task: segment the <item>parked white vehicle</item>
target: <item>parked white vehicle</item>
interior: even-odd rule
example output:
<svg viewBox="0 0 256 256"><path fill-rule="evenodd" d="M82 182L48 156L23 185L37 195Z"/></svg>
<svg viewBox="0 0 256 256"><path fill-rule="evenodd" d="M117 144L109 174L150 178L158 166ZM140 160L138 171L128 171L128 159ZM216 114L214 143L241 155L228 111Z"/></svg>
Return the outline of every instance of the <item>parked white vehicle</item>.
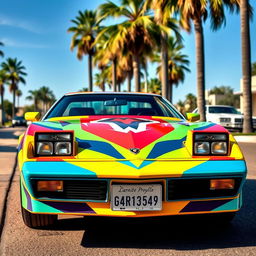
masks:
<svg viewBox="0 0 256 256"><path fill-rule="evenodd" d="M206 110L206 120L210 122L213 122L219 124L228 129L235 129L241 131L243 127L243 114L240 113L236 108L232 106L220 105L207 105L205 106ZM256 129L256 117L254 118L253 119L253 128ZM192 112L197 114L198 110L198 109L197 108Z"/></svg>

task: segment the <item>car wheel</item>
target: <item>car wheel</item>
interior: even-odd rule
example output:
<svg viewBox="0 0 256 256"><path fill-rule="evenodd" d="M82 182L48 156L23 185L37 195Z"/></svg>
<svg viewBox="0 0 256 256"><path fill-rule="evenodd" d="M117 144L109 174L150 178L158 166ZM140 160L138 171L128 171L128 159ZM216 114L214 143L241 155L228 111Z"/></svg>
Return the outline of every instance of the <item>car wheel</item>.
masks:
<svg viewBox="0 0 256 256"><path fill-rule="evenodd" d="M45 227L53 225L57 220L57 215L41 214L35 214L31 213L22 207L21 207L23 222L24 220L25 225L31 228L34 228Z"/></svg>

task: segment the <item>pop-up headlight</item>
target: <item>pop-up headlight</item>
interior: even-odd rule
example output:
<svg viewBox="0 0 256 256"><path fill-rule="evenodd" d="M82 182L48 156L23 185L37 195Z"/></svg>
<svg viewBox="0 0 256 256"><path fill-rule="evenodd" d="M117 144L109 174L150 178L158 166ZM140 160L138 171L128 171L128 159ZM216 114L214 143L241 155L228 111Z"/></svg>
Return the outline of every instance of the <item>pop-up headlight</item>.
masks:
<svg viewBox="0 0 256 256"><path fill-rule="evenodd" d="M73 141L73 134L71 133L37 133L35 137L35 141L36 151L37 156L68 156L72 155Z"/></svg>
<svg viewBox="0 0 256 256"><path fill-rule="evenodd" d="M224 133L195 133L194 136L194 155L227 155L228 151L228 134Z"/></svg>

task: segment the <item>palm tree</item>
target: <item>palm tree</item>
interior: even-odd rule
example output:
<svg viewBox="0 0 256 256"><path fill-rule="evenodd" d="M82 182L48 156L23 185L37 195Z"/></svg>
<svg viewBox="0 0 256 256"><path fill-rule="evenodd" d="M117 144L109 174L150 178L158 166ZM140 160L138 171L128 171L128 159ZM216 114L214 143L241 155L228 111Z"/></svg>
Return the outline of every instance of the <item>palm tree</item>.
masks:
<svg viewBox="0 0 256 256"><path fill-rule="evenodd" d="M179 86L178 85L179 83L184 81L185 77L185 72L190 72L189 68L188 67L189 63L188 56L183 54L182 51L184 47L182 43L172 37L169 37L167 42L168 52L168 82L169 86L167 92L167 98L171 103L172 101L173 89L173 85ZM163 70L161 63L157 68L157 71L161 77L162 72L163 74L162 68ZM160 57L159 55L155 55L153 59L154 61L161 62Z"/></svg>
<svg viewBox="0 0 256 256"><path fill-rule="evenodd" d="M176 103L176 107L184 116L185 114L186 111L185 110L185 103L181 100L180 100Z"/></svg>
<svg viewBox="0 0 256 256"><path fill-rule="evenodd" d="M34 102L34 111L37 111L35 112L39 111L39 109L38 105L41 98L41 94L39 90L30 90L28 91L29 95L25 98L28 100L30 100Z"/></svg>
<svg viewBox="0 0 256 256"><path fill-rule="evenodd" d="M47 109L48 108L49 108L52 103L56 100L53 92L49 87L43 86L39 88L40 98L40 99L43 104L43 112L46 113Z"/></svg>
<svg viewBox="0 0 256 256"><path fill-rule="evenodd" d="M105 33L109 33L110 36L109 49L111 49L112 53L124 52L126 50L131 52L133 60L133 68L135 84L135 90L140 92L140 56L142 55L146 45L150 46L152 49L157 43L160 44L159 40L160 28L153 20L153 19L149 14L149 9L143 8L144 4L144 0L120 0L120 6L110 1L104 4L99 7L100 13L101 18L104 19L108 17L113 17L124 18L125 20L119 24L114 25L106 27L100 34L99 36Z"/></svg>
<svg viewBox="0 0 256 256"><path fill-rule="evenodd" d="M99 26L100 20L97 15L97 11L85 10L84 12L80 11L78 16L70 21L75 25L68 29L68 32L74 33L71 42L71 50L77 47L77 57L80 61L84 55L88 55L88 61L89 91L93 91L93 80L92 61L93 55L95 51L94 46L94 42L97 34L100 28Z"/></svg>
<svg viewBox="0 0 256 256"><path fill-rule="evenodd" d="M152 78L148 81L147 86L147 91L152 93L161 94L161 81L157 78ZM144 83L142 83L142 88L146 86L146 84Z"/></svg>
<svg viewBox="0 0 256 256"><path fill-rule="evenodd" d="M252 63L251 69L253 70L251 70L252 74L250 75L255 76L256 74L256 62Z"/></svg>
<svg viewBox="0 0 256 256"><path fill-rule="evenodd" d="M248 0L240 0L240 9L241 29L242 51L242 62L243 84L243 110L244 114L243 131L244 133L248 133L252 132L253 128L252 123L252 102L251 79L251 56L250 37L249 16L250 16L249 11L249 5Z"/></svg>
<svg viewBox="0 0 256 256"><path fill-rule="evenodd" d="M19 89L17 90L16 91L16 95L18 99L17 100L17 105L19 109L19 100L22 95L22 91Z"/></svg>
<svg viewBox="0 0 256 256"><path fill-rule="evenodd" d="M111 75L110 80L112 85L113 91L117 91L117 58L121 56L121 52L120 51L116 52L113 52L111 48L111 44L110 31L105 31L105 26L104 28L102 27L100 32L95 41L95 45L96 51L94 58L94 63L95 67L97 65L100 70L102 71L106 69L109 70L104 72L109 74L107 76L108 78L111 73ZM109 63L110 62L112 62L112 67L110 72Z"/></svg>
<svg viewBox="0 0 256 256"><path fill-rule="evenodd" d="M175 10L174 6L171 1L161 0L146 0L145 3L144 8L147 8L149 5L155 12L155 19L158 24L171 28L175 33L176 38L180 41L181 37L179 33L177 25L176 26L177 22L174 18L169 18L173 16ZM161 33L161 70L162 92L162 96L166 98L168 98L170 84L169 83L169 77L168 72L169 74L168 59L169 61L168 52L168 35L165 30L162 30Z"/></svg>
<svg viewBox="0 0 256 256"><path fill-rule="evenodd" d="M99 87L102 91L105 91L106 87L106 83L109 83L108 76L108 71L106 66L104 69L102 69L100 73L95 74L95 86Z"/></svg>
<svg viewBox="0 0 256 256"><path fill-rule="evenodd" d="M227 0L223 1L217 0L198 0L194 1L188 0L147 0L150 2L154 1L159 4L157 5L162 7L162 9L167 11L167 13L163 12L164 15L168 16L174 7L180 15L180 22L182 27L187 31L191 31L191 23L193 23L195 32L196 50L197 76L197 89L198 95L197 99L199 112L201 116L201 120L205 121L206 119L204 106L205 104L205 99L204 95L205 91L205 73L204 50L204 42L203 27L203 23L209 16L211 20L211 26L213 30L217 30L221 25L225 24L225 20L224 7L225 6L232 12L238 8L239 0Z"/></svg>
<svg viewBox="0 0 256 256"><path fill-rule="evenodd" d="M84 87L79 90L77 91L80 92L88 92L88 88Z"/></svg>
<svg viewBox="0 0 256 256"><path fill-rule="evenodd" d="M4 55L3 51L0 50L0 56L3 57ZM0 46L4 46L5 45L1 42L0 41Z"/></svg>
<svg viewBox="0 0 256 256"><path fill-rule="evenodd" d="M197 98L194 94L190 93L186 95L185 98L185 106L186 112L192 112L197 106Z"/></svg>
<svg viewBox="0 0 256 256"><path fill-rule="evenodd" d="M6 82L7 79L6 74L4 71L5 70L0 70L0 87L1 103L1 111L2 113L1 118L1 122L3 126L4 124L4 112L5 114L4 105L4 88L5 90L4 86Z"/></svg>
<svg viewBox="0 0 256 256"><path fill-rule="evenodd" d="M13 99L12 114L12 118L14 118L15 114L15 107L16 91L18 88L18 83L20 82L24 84L26 83L25 79L24 78L27 74L24 72L25 68L22 64L22 61L18 61L17 58L13 59L12 58L8 58L6 61L1 64L2 68L6 74L8 82L10 83L10 92L14 93L13 94Z"/></svg>

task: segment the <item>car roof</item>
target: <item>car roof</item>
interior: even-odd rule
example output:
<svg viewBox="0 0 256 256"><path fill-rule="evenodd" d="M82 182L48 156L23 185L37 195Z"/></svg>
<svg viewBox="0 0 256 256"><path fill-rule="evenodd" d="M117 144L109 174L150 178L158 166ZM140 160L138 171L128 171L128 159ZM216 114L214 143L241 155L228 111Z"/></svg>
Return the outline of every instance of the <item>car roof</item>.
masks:
<svg viewBox="0 0 256 256"><path fill-rule="evenodd" d="M109 91L105 92L70 92L63 95L65 96L72 95L76 95L91 94L95 94L93 95L99 94L100 96L100 94L104 95L105 94L110 95L108 94L114 95L112 94L121 95L144 95L157 96L161 97L161 95L153 93L137 92L118 92Z"/></svg>

